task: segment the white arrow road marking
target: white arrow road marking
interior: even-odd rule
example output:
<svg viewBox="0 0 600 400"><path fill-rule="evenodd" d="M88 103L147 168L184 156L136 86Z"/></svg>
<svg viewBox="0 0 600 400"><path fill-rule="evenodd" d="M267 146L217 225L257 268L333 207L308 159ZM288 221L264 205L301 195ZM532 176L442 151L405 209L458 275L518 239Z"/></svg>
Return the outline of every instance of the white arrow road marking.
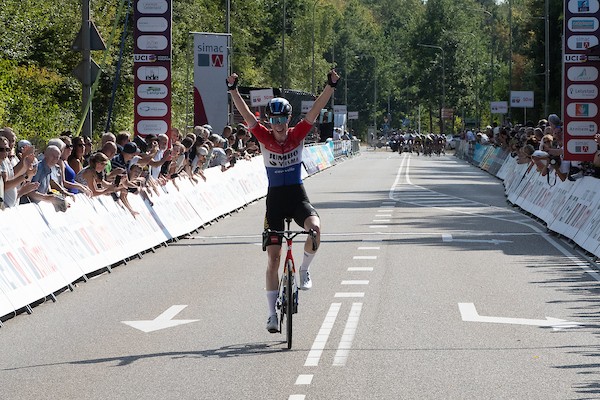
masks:
<svg viewBox="0 0 600 400"><path fill-rule="evenodd" d="M476 239L456 239L450 234L442 234L442 238L443 242L457 242L478 243L489 243L497 245L504 243L512 243L512 241L501 240L495 239L488 240Z"/></svg>
<svg viewBox="0 0 600 400"><path fill-rule="evenodd" d="M120 322L147 333L184 324L199 321L197 320L173 320L173 318L184 309L188 305L173 305L168 309L153 320L125 321Z"/></svg>
<svg viewBox="0 0 600 400"><path fill-rule="evenodd" d="M580 326L581 324L560 319L557 318L547 317L543 320L530 319L512 318L498 317L480 316L477 311L473 303L458 303L459 308L461 315L463 321L474 322L500 323L505 324L511 324L526 325L546 327L551 327L556 330Z"/></svg>

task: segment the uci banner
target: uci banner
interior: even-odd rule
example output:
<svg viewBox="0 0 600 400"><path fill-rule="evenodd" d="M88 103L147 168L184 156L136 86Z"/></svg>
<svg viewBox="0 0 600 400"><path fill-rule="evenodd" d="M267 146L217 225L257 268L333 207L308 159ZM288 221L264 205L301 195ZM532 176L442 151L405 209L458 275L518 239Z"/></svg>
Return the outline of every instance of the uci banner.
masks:
<svg viewBox="0 0 600 400"><path fill-rule="evenodd" d="M194 37L194 126L208 124L213 128L213 132L219 134L228 123L228 95L225 82L229 72L229 52L231 35L215 33L193 33Z"/></svg>
<svg viewBox="0 0 600 400"><path fill-rule="evenodd" d="M169 134L171 126L171 69L172 47L172 0L136 0L135 4L134 21L134 81L135 95L134 106L135 110L134 119L134 132L136 136L145 137L149 135Z"/></svg>

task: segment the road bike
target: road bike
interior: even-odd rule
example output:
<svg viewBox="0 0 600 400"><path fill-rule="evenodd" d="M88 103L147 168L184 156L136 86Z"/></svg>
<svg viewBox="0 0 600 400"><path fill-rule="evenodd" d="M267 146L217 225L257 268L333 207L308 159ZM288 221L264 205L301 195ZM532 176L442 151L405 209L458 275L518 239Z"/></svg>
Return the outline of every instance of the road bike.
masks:
<svg viewBox="0 0 600 400"><path fill-rule="evenodd" d="M266 245L269 235L277 235L282 237L286 242L286 255L283 268L283 272L279 281L278 294L276 305L276 309L279 325L279 331L281 334L283 324L285 318L287 348L291 350L292 344L292 336L293 328L292 323L294 314L298 313L298 283L300 280L298 276L298 272L295 267L292 251L292 244L293 240L296 236L305 234L312 238L312 246L313 250L317 250L316 231L312 230L292 231L290 229L291 219L286 218L287 229L283 231L264 230L263 235L263 250L266 250Z"/></svg>

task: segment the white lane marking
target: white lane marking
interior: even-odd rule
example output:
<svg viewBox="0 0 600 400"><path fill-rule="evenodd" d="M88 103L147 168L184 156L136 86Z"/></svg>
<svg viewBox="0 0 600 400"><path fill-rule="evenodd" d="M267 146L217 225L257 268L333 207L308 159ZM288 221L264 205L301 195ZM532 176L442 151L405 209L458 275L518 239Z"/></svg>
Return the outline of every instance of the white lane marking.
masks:
<svg viewBox="0 0 600 400"><path fill-rule="evenodd" d="M358 247L358 250L378 250L381 248L379 247Z"/></svg>
<svg viewBox="0 0 600 400"><path fill-rule="evenodd" d="M388 226L386 225L370 225L369 228L377 229L380 228L388 228Z"/></svg>
<svg viewBox="0 0 600 400"><path fill-rule="evenodd" d="M442 234L442 238L443 242L452 242L453 240L453 236L450 234Z"/></svg>
<svg viewBox="0 0 600 400"><path fill-rule="evenodd" d="M343 280L341 283L341 285L368 285L370 281L366 280Z"/></svg>
<svg viewBox="0 0 600 400"><path fill-rule="evenodd" d="M339 298L360 298L364 297L365 292L337 292L334 297Z"/></svg>
<svg viewBox="0 0 600 400"><path fill-rule="evenodd" d="M463 209L456 207L438 207L434 206L433 208L449 211L471 216L479 216L498 221L510 222L530 228L534 233L513 233L495 234L498 236L504 235L513 236L539 235L554 247L573 263L589 275L595 280L600 282L600 274L593 270L587 262L583 261L556 241L550 235L543 232L536 226L532 225L530 220L511 220L510 217L520 217L520 214L511 210L502 209L498 207L493 208L501 211L508 212L508 215L498 216L491 215L488 213L484 214L480 214L469 209ZM395 181L389 193L390 199L394 200L395 187L400 179L404 165L404 161L407 160L405 175L407 184L413 186L409 175L410 159L410 155L404 158L401 164Z"/></svg>
<svg viewBox="0 0 600 400"><path fill-rule="evenodd" d="M332 303L317 335L305 362L304 366L318 366L319 361L338 314L341 307L341 303Z"/></svg>
<svg viewBox="0 0 600 400"><path fill-rule="evenodd" d="M357 328L362 308L363 303L353 303L348 319L333 362L333 366L343 366L346 364L347 360Z"/></svg>
<svg viewBox="0 0 600 400"><path fill-rule="evenodd" d="M376 212L379 213L391 213L394 211L390 209L380 209Z"/></svg>
<svg viewBox="0 0 600 400"><path fill-rule="evenodd" d="M377 259L377 256L353 256L353 259L358 260L373 260Z"/></svg>
<svg viewBox="0 0 600 400"><path fill-rule="evenodd" d="M299 375L295 383L295 385L309 385L312 383L313 375L311 374L303 374Z"/></svg>
<svg viewBox="0 0 600 400"><path fill-rule="evenodd" d="M174 305L152 320L122 321L121 322L146 333L190 323L200 321L195 319L185 320L178 320L172 319L188 306L186 305Z"/></svg>
<svg viewBox="0 0 600 400"><path fill-rule="evenodd" d="M580 326L581 324L574 322L551 317L547 317L544 320L536 319L512 318L500 317L480 316L477 311L475 305L472 303L458 303L459 308L461 315L463 321L472 322L499 323L506 324L529 325L534 326L551 327L555 330L558 330Z"/></svg>
<svg viewBox="0 0 600 400"><path fill-rule="evenodd" d="M375 217L390 217L393 215L391 214L379 214L375 215Z"/></svg>
<svg viewBox="0 0 600 400"><path fill-rule="evenodd" d="M303 400L307 397L304 395L296 394L294 395L290 395L288 398L288 400Z"/></svg>
<svg viewBox="0 0 600 400"><path fill-rule="evenodd" d="M372 267L349 267L347 270L347 271L352 272L371 272L375 269Z"/></svg>
<svg viewBox="0 0 600 400"><path fill-rule="evenodd" d="M388 219L375 219L371 221L375 223L382 222L389 222L392 220Z"/></svg>

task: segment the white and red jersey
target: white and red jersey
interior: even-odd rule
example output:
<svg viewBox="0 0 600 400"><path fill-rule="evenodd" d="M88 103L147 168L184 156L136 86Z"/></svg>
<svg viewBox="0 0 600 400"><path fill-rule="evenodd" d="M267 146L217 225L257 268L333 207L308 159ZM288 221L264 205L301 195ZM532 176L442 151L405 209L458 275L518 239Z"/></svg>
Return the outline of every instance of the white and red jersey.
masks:
<svg viewBox="0 0 600 400"><path fill-rule="evenodd" d="M284 144L279 144L272 134L265 126L259 123L254 127L250 131L259 141L267 173L269 183L269 187L297 185L302 183L301 173L302 157L304 145L304 140L312 128L312 124L304 119L292 128L288 128L288 134Z"/></svg>

